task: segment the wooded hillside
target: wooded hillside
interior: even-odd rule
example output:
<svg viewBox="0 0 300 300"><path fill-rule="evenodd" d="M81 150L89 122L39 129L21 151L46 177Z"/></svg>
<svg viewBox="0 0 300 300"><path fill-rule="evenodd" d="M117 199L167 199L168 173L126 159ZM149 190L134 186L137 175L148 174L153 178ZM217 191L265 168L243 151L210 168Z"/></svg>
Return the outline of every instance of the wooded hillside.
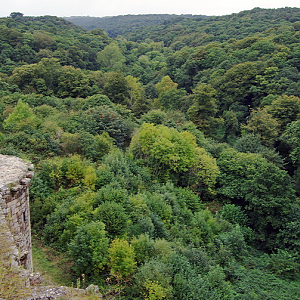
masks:
<svg viewBox="0 0 300 300"><path fill-rule="evenodd" d="M70 261L69 272L75 281L84 274L85 283L98 284L102 294L108 299L119 296L123 299L299 299L300 207L299 203L300 91L300 8L270 10L256 8L250 11L223 17L170 19L162 24L148 27L112 39L101 28L86 30L56 16L27 17L18 12L0 20L0 153L31 160L36 165L36 173L31 186L31 219L34 236Z"/></svg>
<svg viewBox="0 0 300 300"><path fill-rule="evenodd" d="M153 26L160 24L164 24L175 19L194 18L209 18L206 16L182 15L158 14L150 14L146 15L126 15L122 16L102 17L76 16L69 17L65 17L64 19L84 28L90 30L100 28L106 32L109 36L114 38L120 35L123 35L142 28Z"/></svg>

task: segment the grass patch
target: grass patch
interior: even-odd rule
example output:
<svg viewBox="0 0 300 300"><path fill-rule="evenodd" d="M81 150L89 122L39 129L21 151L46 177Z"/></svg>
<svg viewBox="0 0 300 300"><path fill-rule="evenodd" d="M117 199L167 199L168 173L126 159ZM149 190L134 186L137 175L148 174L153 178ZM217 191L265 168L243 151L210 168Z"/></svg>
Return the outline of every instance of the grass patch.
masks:
<svg viewBox="0 0 300 300"><path fill-rule="evenodd" d="M43 285L57 285L70 286L74 285L74 279L70 270L72 264L64 254L56 252L54 249L45 246L38 240L32 237L32 246L33 266L34 272L37 272L41 274Z"/></svg>

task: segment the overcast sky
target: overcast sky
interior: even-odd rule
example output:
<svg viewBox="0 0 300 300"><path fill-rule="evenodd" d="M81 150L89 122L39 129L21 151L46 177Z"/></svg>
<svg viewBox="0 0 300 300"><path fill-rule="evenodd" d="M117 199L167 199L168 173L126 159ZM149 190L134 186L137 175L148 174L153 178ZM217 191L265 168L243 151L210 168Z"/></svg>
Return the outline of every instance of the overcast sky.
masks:
<svg viewBox="0 0 300 300"><path fill-rule="evenodd" d="M133 14L160 14L164 13L173 14L216 15L225 15L251 9L255 7L267 8L296 7L300 8L300 0L247 0L249 1L233 0L228 1L222 0L158 0L0 0L0 17L6 17L12 12L21 12L26 16L34 16L51 15L63 17L64 16L95 16L100 17Z"/></svg>

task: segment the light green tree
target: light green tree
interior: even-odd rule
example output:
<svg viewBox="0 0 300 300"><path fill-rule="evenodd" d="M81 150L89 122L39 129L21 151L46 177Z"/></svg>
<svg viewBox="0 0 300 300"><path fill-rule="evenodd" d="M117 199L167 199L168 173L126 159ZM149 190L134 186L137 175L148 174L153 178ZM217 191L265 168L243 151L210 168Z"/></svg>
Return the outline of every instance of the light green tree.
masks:
<svg viewBox="0 0 300 300"><path fill-rule="evenodd" d="M267 112L271 114L278 122L280 124L280 128L283 129L285 128L287 124L298 119L299 119L300 111L300 98L295 96L291 96L283 95L272 101L270 105L266 107Z"/></svg>
<svg viewBox="0 0 300 300"><path fill-rule="evenodd" d="M262 109L258 108L257 110L253 110L250 115L250 119L248 121L245 127L243 128L246 132L250 133L259 134L262 144L266 145L267 146L272 146L277 138L278 138L279 130L279 124L277 120L269 113L268 113L266 109Z"/></svg>
<svg viewBox="0 0 300 300"><path fill-rule="evenodd" d="M156 88L159 95L159 96L171 90L176 90L178 86L178 84L174 82L173 81L170 77L171 76L164 76L159 83L156 84Z"/></svg>
<svg viewBox="0 0 300 300"><path fill-rule="evenodd" d="M135 135L132 140L130 147L135 157L143 159L148 167L152 170L153 173L157 175L168 176L172 172L178 172L187 171L189 167L193 166L196 162L197 158L196 153L196 142L194 136L188 132L183 132L179 133L176 129L167 127L162 125L155 126L152 124L144 123L140 129Z"/></svg>
<svg viewBox="0 0 300 300"><path fill-rule="evenodd" d="M109 265L111 269L111 274L119 280L127 280L134 271L136 267L135 255L133 247L125 240L116 238L118 239L113 240L108 250L110 262Z"/></svg>
<svg viewBox="0 0 300 300"><path fill-rule="evenodd" d="M125 56L122 53L119 47L116 43L112 43L108 45L101 51L97 53L97 61L102 69L106 71L113 71L122 70L123 67L126 60Z"/></svg>
<svg viewBox="0 0 300 300"><path fill-rule="evenodd" d="M140 115L144 113L149 110L149 106L146 100L145 92L142 85L138 80L137 78L130 75L129 75L124 79L126 79L128 87L128 96L129 94L128 101L128 105L131 110L137 115Z"/></svg>
<svg viewBox="0 0 300 300"><path fill-rule="evenodd" d="M17 104L17 105L11 114L4 120L3 124L3 128L8 132L16 132L24 130L30 130L36 128L38 124L38 120L33 111L27 103L25 103L20 99Z"/></svg>
<svg viewBox="0 0 300 300"><path fill-rule="evenodd" d="M163 108L168 109L182 109L182 106L183 100L186 94L184 90L182 89L178 89L178 84L174 82L173 81L169 76L165 76L161 79L162 80L155 85L158 95L158 106L163 106Z"/></svg>
<svg viewBox="0 0 300 300"><path fill-rule="evenodd" d="M180 184L191 186L196 189L206 187L210 189L214 186L219 171L214 158L210 157L204 149L197 146L195 136L191 133L187 131L179 132L175 129L160 125L156 126L152 124L144 123L139 130L134 136L130 145L130 150L134 157L142 160L147 167L157 176L163 180L175 177L180 180Z"/></svg>

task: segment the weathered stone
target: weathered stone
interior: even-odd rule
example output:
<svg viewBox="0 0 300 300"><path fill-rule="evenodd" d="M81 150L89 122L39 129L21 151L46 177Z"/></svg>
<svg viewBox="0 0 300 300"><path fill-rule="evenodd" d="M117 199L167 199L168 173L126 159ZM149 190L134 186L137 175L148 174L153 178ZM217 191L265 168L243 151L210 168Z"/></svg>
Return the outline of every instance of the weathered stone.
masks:
<svg viewBox="0 0 300 300"><path fill-rule="evenodd" d="M30 178L24 178L20 180L20 183L23 185L28 185L30 181Z"/></svg>
<svg viewBox="0 0 300 300"><path fill-rule="evenodd" d="M67 291L66 288L62 287L51 287L47 286L49 287L41 287L37 288L31 292L31 296L24 299L25 300L41 300L58 299L65 295L66 295Z"/></svg>
<svg viewBox="0 0 300 300"><path fill-rule="evenodd" d="M31 171L27 173L26 176L28 178L33 178L34 177L34 173L35 172Z"/></svg>
<svg viewBox="0 0 300 300"><path fill-rule="evenodd" d="M33 286L39 286L42 282L41 278L40 273L34 273L30 274L30 285Z"/></svg>
<svg viewBox="0 0 300 300"><path fill-rule="evenodd" d="M99 287L95 285L91 284L86 288L86 291L93 293L99 293Z"/></svg>
<svg viewBox="0 0 300 300"><path fill-rule="evenodd" d="M13 156L0 155L0 188L6 187L7 188L15 183L18 183L24 176L28 171L28 168L33 165L26 163L21 159Z"/></svg>
<svg viewBox="0 0 300 300"><path fill-rule="evenodd" d="M11 156L0 155L0 194L1 214L3 215L14 241L16 247L20 247L18 254L13 254L14 257L18 257L18 263L26 267L30 271L32 271L31 239L30 219L29 212L29 197L28 190L30 181L33 175L33 166L19 158ZM14 262L15 258L11 261Z"/></svg>
<svg viewBox="0 0 300 300"><path fill-rule="evenodd" d="M10 191L11 189L11 192L18 192L20 190L21 186L22 185L18 185L11 187Z"/></svg>

